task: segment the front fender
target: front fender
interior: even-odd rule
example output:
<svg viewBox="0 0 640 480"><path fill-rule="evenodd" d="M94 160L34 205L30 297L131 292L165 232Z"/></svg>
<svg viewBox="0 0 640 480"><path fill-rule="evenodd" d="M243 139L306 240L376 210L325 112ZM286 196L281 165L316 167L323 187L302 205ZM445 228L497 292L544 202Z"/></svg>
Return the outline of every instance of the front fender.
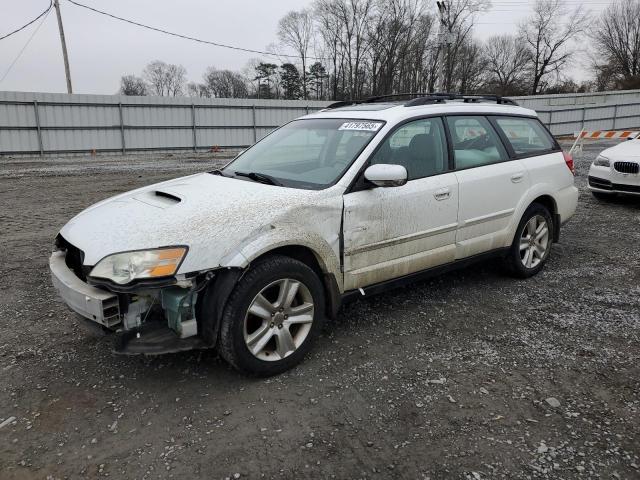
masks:
<svg viewBox="0 0 640 480"><path fill-rule="evenodd" d="M225 256L220 266L234 268L245 268L253 261L259 257L275 249L288 246L304 247L312 251L324 273L332 274L335 278L341 292L343 288L343 280L340 265L340 244L342 217L342 197L330 198L312 205L302 206L271 222L244 239Z"/></svg>

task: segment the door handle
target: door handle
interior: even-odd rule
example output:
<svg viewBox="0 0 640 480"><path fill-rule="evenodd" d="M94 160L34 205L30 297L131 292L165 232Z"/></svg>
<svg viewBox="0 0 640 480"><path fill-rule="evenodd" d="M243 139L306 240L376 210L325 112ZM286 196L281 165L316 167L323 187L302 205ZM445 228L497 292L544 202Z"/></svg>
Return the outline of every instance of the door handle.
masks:
<svg viewBox="0 0 640 480"><path fill-rule="evenodd" d="M441 201L449 198L451 192L449 188L442 188L444 189L437 190L434 194L434 198L439 201Z"/></svg>
<svg viewBox="0 0 640 480"><path fill-rule="evenodd" d="M521 171L520 173L517 173L511 176L511 181L514 183L518 183L522 181L524 177L524 175Z"/></svg>

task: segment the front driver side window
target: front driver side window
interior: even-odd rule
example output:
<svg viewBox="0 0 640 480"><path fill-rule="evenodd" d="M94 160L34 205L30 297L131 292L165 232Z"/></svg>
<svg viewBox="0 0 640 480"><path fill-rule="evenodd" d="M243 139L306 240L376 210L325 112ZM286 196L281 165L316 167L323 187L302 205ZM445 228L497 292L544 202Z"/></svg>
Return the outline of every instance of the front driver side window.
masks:
<svg viewBox="0 0 640 480"><path fill-rule="evenodd" d="M483 166L508 160L508 155L499 137L487 119L483 117L459 116L449 116L447 120L453 143L455 164L458 170Z"/></svg>
<svg viewBox="0 0 640 480"><path fill-rule="evenodd" d="M414 121L403 125L396 130L391 136L386 139L371 160L371 164L394 164L404 166L407 170L409 180L414 180L442 173L447 170L448 156L446 141L442 120L438 118L428 118Z"/></svg>

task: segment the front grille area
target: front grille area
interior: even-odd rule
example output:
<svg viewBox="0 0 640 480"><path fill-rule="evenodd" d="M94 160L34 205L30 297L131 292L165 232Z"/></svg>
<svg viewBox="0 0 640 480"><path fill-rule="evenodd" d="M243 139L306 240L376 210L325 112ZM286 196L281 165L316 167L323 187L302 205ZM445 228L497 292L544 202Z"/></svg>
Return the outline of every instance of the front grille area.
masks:
<svg viewBox="0 0 640 480"><path fill-rule="evenodd" d="M640 164L632 162L614 162L614 169L621 173L632 174L636 174L640 173Z"/></svg>
<svg viewBox="0 0 640 480"><path fill-rule="evenodd" d="M79 278L84 281L86 281L87 274L86 269L83 265L84 257L84 253L78 248L66 241L62 236L58 236L56 243L58 247L66 252L65 261L67 265L75 274Z"/></svg>

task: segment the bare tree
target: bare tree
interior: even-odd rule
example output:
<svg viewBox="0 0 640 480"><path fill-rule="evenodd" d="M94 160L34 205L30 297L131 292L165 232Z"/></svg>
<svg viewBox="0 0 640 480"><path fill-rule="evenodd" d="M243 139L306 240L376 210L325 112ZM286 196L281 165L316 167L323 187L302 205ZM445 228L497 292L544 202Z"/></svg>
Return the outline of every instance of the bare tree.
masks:
<svg viewBox="0 0 640 480"><path fill-rule="evenodd" d="M471 38L463 43L458 51L457 58L456 67L454 71L454 75L459 93L477 93L480 89L484 82L485 62L483 55L482 47L480 43Z"/></svg>
<svg viewBox="0 0 640 480"><path fill-rule="evenodd" d="M491 0L450 0L443 2L445 7L441 14L441 21L445 30L446 40L446 46L439 51L439 63L443 65L442 84L444 90L449 91L456 89L456 84L454 76L459 60L459 56L467 44L473 28L477 15L481 12L488 10L491 5Z"/></svg>
<svg viewBox="0 0 640 480"><path fill-rule="evenodd" d="M187 96L192 97L208 98L211 96L206 86L206 85L200 83L194 82L189 82L186 87L186 92Z"/></svg>
<svg viewBox="0 0 640 480"><path fill-rule="evenodd" d="M186 69L180 65L168 64L159 60L148 63L143 72L143 78L147 83L152 94L160 96L178 96L182 95L186 81Z"/></svg>
<svg viewBox="0 0 640 480"><path fill-rule="evenodd" d="M370 44L368 40L368 27L374 7L374 0L316 0L315 10L321 18L321 24L327 27L335 35L340 52L339 56L341 64L340 68L343 72L344 94L349 97L356 98L362 96L365 79L364 70L367 55Z"/></svg>
<svg viewBox="0 0 640 480"><path fill-rule="evenodd" d="M186 69L182 65L168 64L166 69L167 85L167 91L168 96L179 96L183 95L184 87L186 83Z"/></svg>
<svg viewBox="0 0 640 480"><path fill-rule="evenodd" d="M313 22L311 12L305 9L297 12L293 10L287 14L280 20L278 28L278 36L280 41L285 45L293 49L300 57L302 69L302 87L303 99L307 99L307 73L308 53L313 36Z"/></svg>
<svg viewBox="0 0 640 480"><path fill-rule="evenodd" d="M120 92L122 95L133 96L142 96L147 95L147 87L143 79L134 75L126 75L121 77L121 81Z"/></svg>
<svg viewBox="0 0 640 480"><path fill-rule="evenodd" d="M530 50L531 60L529 65L532 81L530 91L534 95L539 93L545 79L550 74L560 75L563 69L575 51L571 43L583 34L588 24L588 12L584 11L581 6L572 11L567 10L564 3L560 0L536 0L533 14L520 25L520 36Z"/></svg>
<svg viewBox="0 0 640 480"><path fill-rule="evenodd" d="M604 11L598 21L592 34L598 53L598 58L604 57L605 62L596 61L594 67L603 86L616 87L621 86L629 88L640 87L640 0L620 0L609 7Z"/></svg>
<svg viewBox="0 0 640 480"><path fill-rule="evenodd" d="M204 82L204 86L210 97L225 98L244 98L248 97L248 89L246 80L241 74L227 70L218 70L213 67L208 67L203 77Z"/></svg>
<svg viewBox="0 0 640 480"><path fill-rule="evenodd" d="M515 95L524 93L526 77L526 69L530 62L529 51L526 46L516 37L512 35L498 35L488 38L484 46L484 52L486 80L487 87L493 92L500 95Z"/></svg>

